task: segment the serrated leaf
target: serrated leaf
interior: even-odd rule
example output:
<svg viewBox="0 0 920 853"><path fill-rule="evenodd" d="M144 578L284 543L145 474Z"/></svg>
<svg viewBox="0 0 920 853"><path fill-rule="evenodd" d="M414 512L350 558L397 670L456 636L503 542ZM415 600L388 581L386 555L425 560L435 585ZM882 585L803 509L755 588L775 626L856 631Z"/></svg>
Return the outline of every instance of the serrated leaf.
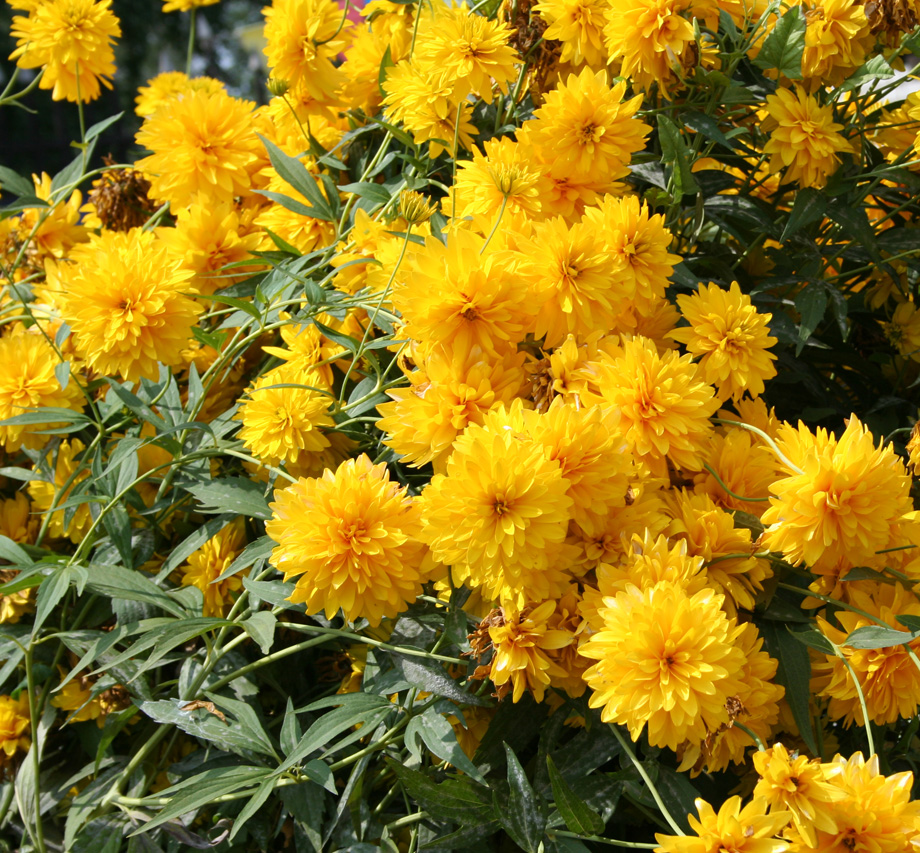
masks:
<svg viewBox="0 0 920 853"><path fill-rule="evenodd" d="M100 135L109 127L122 118L125 112L121 112L108 118L102 120L94 124L87 129L84 138L86 142L94 139Z"/></svg>
<svg viewBox="0 0 920 853"><path fill-rule="evenodd" d="M36 637L40 629L51 613L64 596L74 578L73 573L69 567L61 567L55 569L42 580L37 590L36 609L31 636Z"/></svg>
<svg viewBox="0 0 920 853"><path fill-rule="evenodd" d="M314 218L334 221L335 217L328 201L322 193L315 178L303 164L295 157L289 156L268 139L259 135L268 153L272 165L282 179L300 193L313 207L308 215Z"/></svg>
<svg viewBox="0 0 920 853"><path fill-rule="evenodd" d="M869 59L857 68L843 83L840 88L842 92L851 91L875 80L891 78L895 73L883 55L876 55Z"/></svg>
<svg viewBox="0 0 920 853"><path fill-rule="evenodd" d="M0 191L4 192L8 192L19 197L27 197L33 195L35 189L31 181L21 176L14 171L6 167L0 166Z"/></svg>
<svg viewBox="0 0 920 853"><path fill-rule="evenodd" d="M340 734L358 725L366 729L375 727L380 720L395 709L386 697L360 693L331 697L339 707L319 717L310 727L293 750L275 772L279 775L314 752L327 747L332 740ZM313 705L304 710L314 709Z"/></svg>
<svg viewBox="0 0 920 853"><path fill-rule="evenodd" d="M162 809L158 815L133 833L132 836L149 831L174 818L195 811L218 797L241 790L254 788L266 780L270 772L267 768L252 766L236 766L209 769L157 794L156 799L166 796L170 797L170 803Z"/></svg>
<svg viewBox="0 0 920 853"><path fill-rule="evenodd" d="M671 166L673 187L674 193L678 198L685 194L699 192L699 187L692 173L686 144L676 124L663 113L659 113L657 117L658 136L662 151L662 160Z"/></svg>
<svg viewBox="0 0 920 853"><path fill-rule="evenodd" d="M369 182L358 182L341 185L337 188L343 192L354 194L362 198L366 198L372 201L376 204L385 204L390 201L391 195L382 185Z"/></svg>
<svg viewBox="0 0 920 853"><path fill-rule="evenodd" d="M264 494L264 488L253 481L239 477L228 477L206 483L192 485L185 487L201 504L197 510L206 513L229 513L246 516L251 518L270 519L272 514Z"/></svg>
<svg viewBox="0 0 920 853"><path fill-rule="evenodd" d="M158 700L141 702L140 710L156 722L175 726L187 734L206 740L224 751L230 751L245 756L255 752L273 757L273 750L248 726L242 725L240 721L227 717L226 723L204 708L181 710L183 706L189 703L178 700Z"/></svg>
<svg viewBox="0 0 920 853"><path fill-rule="evenodd" d="M469 826L473 826L490 821L495 817L493 807L489 799L489 789L478 786L470 780L448 780L441 783L436 783L423 773L386 758L387 764L394 773L411 799L416 802L435 819L447 820Z"/></svg>
<svg viewBox="0 0 920 853"><path fill-rule="evenodd" d="M412 723L416 724L413 730L431 752L440 759L449 762L456 768L462 771L475 781L483 785L487 785L486 780L460 747L455 730L444 716L433 707L427 709L420 715L413 718Z"/></svg>
<svg viewBox="0 0 920 853"><path fill-rule="evenodd" d="M90 564L87 585L91 591L109 598L139 601L151 604L180 618L188 615L186 611L163 590L145 575L122 567L108 565Z"/></svg>
<svg viewBox="0 0 920 853"><path fill-rule="evenodd" d="M870 625L857 628L846 637L842 644L854 649L867 650L882 649L905 644L920 637L920 632L906 632L878 625L874 626Z"/></svg>
<svg viewBox="0 0 920 853"><path fill-rule="evenodd" d="M537 853L544 838L547 819L545 805L534 791L524 771L513 750L506 743L505 748L507 764L509 795L506 803L494 801L497 818L504 829L519 846L528 853Z"/></svg>
<svg viewBox="0 0 920 853"><path fill-rule="evenodd" d="M786 627L766 620L761 620L757 624L768 651L778 662L776 681L785 688L787 700L800 734L812 755L816 757L820 754L814 734L810 709L810 692L811 664L807 648Z"/></svg>
<svg viewBox="0 0 920 853"><path fill-rule="evenodd" d="M546 761L555 804L569 830L580 835L597 835L604 829L604 822L600 816L577 796L559 772L550 756L546 755Z"/></svg>
<svg viewBox="0 0 920 853"><path fill-rule="evenodd" d="M427 692L450 699L461 704L489 707L492 703L487 699L465 690L461 686L455 679L451 678L439 663L421 658L410 657L393 653L392 657L395 667L407 682Z"/></svg>
<svg viewBox="0 0 920 853"><path fill-rule="evenodd" d="M247 634L256 642L263 654L269 654L274 641L274 633L277 622L277 617L269 611L259 611L244 621L242 625Z"/></svg>
<svg viewBox="0 0 920 853"><path fill-rule="evenodd" d="M827 293L823 287L816 283L806 286L795 298L795 306L800 315L799 331L796 352L796 357L800 354L805 345L823 319L827 306Z"/></svg>
<svg viewBox="0 0 920 853"><path fill-rule="evenodd" d="M779 241L784 242L803 228L819 220L824 216L827 202L822 193L816 189L809 187L799 190L796 194L791 212Z"/></svg>
<svg viewBox="0 0 920 853"><path fill-rule="evenodd" d="M806 20L799 6L793 6L781 17L765 40L758 55L754 60L754 64L761 69L776 69L790 80L798 80L802 78L801 62L805 46Z"/></svg>

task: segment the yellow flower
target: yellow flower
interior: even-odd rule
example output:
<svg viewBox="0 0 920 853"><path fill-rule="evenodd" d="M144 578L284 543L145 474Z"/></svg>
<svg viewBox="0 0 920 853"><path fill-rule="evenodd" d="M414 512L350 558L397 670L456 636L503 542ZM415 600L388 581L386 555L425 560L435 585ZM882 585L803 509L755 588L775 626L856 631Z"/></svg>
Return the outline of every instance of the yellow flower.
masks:
<svg viewBox="0 0 920 853"><path fill-rule="evenodd" d="M187 289L191 273L178 270L168 259L166 248L152 233L134 229L129 232L104 232L71 252L75 265L58 267L63 283L61 315L73 331L76 349L92 368L101 373L135 382L142 377L158 379L161 364L172 366L183 363L182 352L191 336L191 328L202 308L181 292Z"/></svg>
<svg viewBox="0 0 920 853"><path fill-rule="evenodd" d="M651 129L634 116L641 105L641 95L625 101L626 83L621 82L610 88L606 70L595 72L585 67L579 75L570 74L567 79L546 95L545 103L534 114L534 120L525 124L534 144L553 150L557 159L564 163L571 177L590 176L595 180L600 176L612 180L626 175L632 154L644 148L644 139Z"/></svg>
<svg viewBox="0 0 920 853"><path fill-rule="evenodd" d="M549 600L537 605L528 605L519 612L502 610L497 618L487 618L489 636L494 649L489 676L497 688L500 696L506 692L501 689L510 682L512 686L512 702L517 703L527 689L537 702L542 702L547 688L553 678L564 677L566 672L546 653L558 650L573 643L574 637L570 631L552 629L548 623L556 610L556 601Z"/></svg>
<svg viewBox="0 0 920 853"><path fill-rule="evenodd" d="M470 12L466 6L441 9L429 27L419 33L413 57L423 71L434 71L445 74L454 87L454 96L459 102L472 92L491 104L493 82L503 94L507 92L509 83L517 78L515 63L518 59L517 53L508 43L511 30L507 24Z"/></svg>
<svg viewBox="0 0 920 853"><path fill-rule="evenodd" d="M673 517L667 531L668 537L686 542L689 555L704 557L709 585L726 596L725 606L730 615L735 615L738 607L753 611L757 594L763 590L763 581L773 575L769 561L753 557L755 550L749 529L735 527L733 517L715 504L707 494L693 494L682 490L669 492L666 499Z"/></svg>
<svg viewBox="0 0 920 853"><path fill-rule="evenodd" d="M837 85L866 61L866 52L874 47L875 40L871 35L865 9L862 4L853 0L819 0L803 4L804 16L807 22L804 50L802 56L802 75L815 86Z"/></svg>
<svg viewBox="0 0 920 853"><path fill-rule="evenodd" d="M747 762L747 752L753 747L750 731L763 741L770 738L780 716L779 703L785 695L784 687L774 682L779 663L763 650L763 641L753 623L742 623L742 631L736 641L745 659L739 679L738 691L726 701L731 722L710 733L704 741L687 743L681 751L681 764L679 770L689 769L694 776L701 772L714 773L727 769L730 764L743 765Z"/></svg>
<svg viewBox="0 0 920 853"><path fill-rule="evenodd" d="M321 103L329 103L335 100L344 82L344 74L332 63L347 43L347 29L339 32L342 21L342 10L334 0L273 0L272 5L262 10L266 20L264 31L267 44L264 50L273 77L285 80L293 87L303 85L313 98Z"/></svg>
<svg viewBox="0 0 920 853"><path fill-rule="evenodd" d="M422 592L424 548L418 540L419 520L417 504L399 484L391 482L385 464L373 465L365 454L342 463L336 471L326 470L322 478L302 479L275 494L272 519L266 523L266 533L277 543L270 561L285 575L285 581L300 575L290 601L306 602L308 614L323 611L330 620L340 609L348 622L364 617L375 627L385 618L394 618Z"/></svg>
<svg viewBox="0 0 920 853"><path fill-rule="evenodd" d="M4 535L15 542L32 544L38 531L39 523L38 517L32 514L29 500L23 492L17 492L13 497L0 500L0 535Z"/></svg>
<svg viewBox="0 0 920 853"><path fill-rule="evenodd" d="M572 518L576 524L589 524L592 520L604 518L614 506L626 506L631 480L636 476L635 465L618 431L614 412L595 406L578 408L557 398L544 414L525 409L521 413L523 430L544 447L548 458L559 462L563 478L569 482L568 495L573 499Z"/></svg>
<svg viewBox="0 0 920 853"><path fill-rule="evenodd" d="M556 597L566 588L567 576L554 562L553 546L564 542L573 501L567 494L569 482L563 478L559 463L547 458L544 447L511 429L490 430L471 424L458 440L446 466L446 475L435 475L420 497L423 522L422 536L439 562L459 568L472 586L483 588L483 596L514 608L522 608L529 601Z"/></svg>
<svg viewBox="0 0 920 853"><path fill-rule="evenodd" d="M769 749L755 753L753 757L754 767L760 777L754 789L754 796L766 799L771 809L788 810L797 829L807 840L809 847L816 847L816 829L835 836L837 828L831 805L845 798L845 792L828 781L825 766L818 760L795 754L791 755L782 744L778 743Z"/></svg>
<svg viewBox="0 0 920 853"><path fill-rule="evenodd" d="M635 453L659 477L666 472L666 456L678 467L693 471L700 470L705 451L712 434L711 417L719 406L712 387L703 382L689 355L680 357L672 350L659 355L649 340L639 337L624 343L622 354L616 358L603 356L594 364L602 402L619 410L620 430Z"/></svg>
<svg viewBox="0 0 920 853"><path fill-rule="evenodd" d="M242 577L247 571L237 573L219 582L215 582L240 554L246 543L243 519L239 518L223 528L189 557L187 563L179 568L182 573L181 585L197 587L204 594L203 615L207 617L224 617L229 610L236 593L242 588Z"/></svg>
<svg viewBox="0 0 920 853"><path fill-rule="evenodd" d="M763 148L764 153L772 156L768 167L774 174L786 168L784 182L797 181L801 187L822 188L840 163L838 153L854 153L854 147L839 133L844 126L833 122L833 110L831 106L821 106L817 99L800 90L796 93L786 89L778 89L776 93L766 97L766 109L770 119L766 126L773 129L770 138Z"/></svg>
<svg viewBox="0 0 920 853"><path fill-rule="evenodd" d="M520 278L498 253L481 254L484 239L467 231L457 231L450 234L446 245L436 238L430 236L400 271L392 297L394 305L404 318L403 334L429 348L436 345L468 352L478 347L484 354L495 355L515 349L517 342L523 340L537 306L521 298Z"/></svg>
<svg viewBox="0 0 920 853"><path fill-rule="evenodd" d="M920 676L908 651L902 644L878 649L855 649L845 644L845 638L857 628L885 623L899 629L898 615L920 616L920 603L913 594L900 585L866 584L871 592L850 586L849 601L855 607L878 618L874 619L849 611L839 611L835 616L841 627L836 628L823 618L818 616L818 627L840 650L850 668L837 655L826 655L823 661L814 665L815 689L819 695L829 698L828 714L831 720L842 719L847 727L854 721L864 727L865 722L853 675L860 683L871 721L879 726L915 716L920 703ZM915 654L920 650L920 639L908 643Z"/></svg>
<svg viewBox="0 0 920 853"><path fill-rule="evenodd" d="M704 379L718 388L720 399L738 399L747 391L755 398L764 392L764 381L776 375L776 370L772 363L777 358L767 350L776 343L777 339L768 335L768 324L773 314L761 314L756 311L749 296L741 293L738 283L733 281L728 292L711 283L707 286L701 285L696 294L678 296L677 301L683 316L690 325L670 332L668 337L685 344L689 352L700 359Z"/></svg>
<svg viewBox="0 0 920 853"><path fill-rule="evenodd" d="M167 201L177 208L190 206L199 193L213 202L229 203L250 189L251 169L256 163L260 145L252 125L253 103L231 97L224 91L196 90L168 101L145 120L136 136L137 144L153 152L135 164L151 181L150 196L159 201Z"/></svg>
<svg viewBox="0 0 920 853"><path fill-rule="evenodd" d="M0 768L7 768L17 752L27 752L31 744L29 735L30 731L30 717L28 695L24 689L16 700L7 695L0 696Z"/></svg>
<svg viewBox="0 0 920 853"><path fill-rule="evenodd" d="M334 428L334 423L329 413L330 396L311 382L311 374L285 365L268 372L257 379L234 418L243 424L239 437L250 452L267 465L277 465L282 462L297 463L304 455L320 453L331 445L329 440L321 430Z"/></svg>
<svg viewBox="0 0 920 853"><path fill-rule="evenodd" d="M250 259L261 241L261 235L247 230L242 223L238 210L230 204L199 197L188 207L174 211L177 216L176 228L159 228L156 235L167 246L169 257L178 261L178 268L193 273L190 289L208 295L253 274L257 268L253 266L241 266L240 262ZM230 269L223 271L228 264L236 264Z"/></svg>
<svg viewBox="0 0 920 853"><path fill-rule="evenodd" d="M651 215L647 204L634 195L621 198L609 196L599 206L586 208L584 219L587 226L594 229L605 251L614 260L616 267L614 275L621 283L622 292L639 308L663 297L674 266L681 262L681 257L667 251L673 235L664 226L664 215Z"/></svg>
<svg viewBox="0 0 920 853"><path fill-rule="evenodd" d="M429 157L435 158L445 151L455 156L453 140L457 137L458 145L470 150L473 145L472 136L479 134L472 122L472 104L455 98L454 89L448 76L437 69L423 70L414 62L404 59L388 72L382 88L387 92L383 102L392 121L401 122L412 135L417 144L429 141ZM459 111L459 128L457 121Z"/></svg>
<svg viewBox="0 0 920 853"><path fill-rule="evenodd" d="M86 400L76 381L72 378L63 389L54 370L61 360L43 335L31 332L21 332L0 336L0 421L27 414L31 410L47 408L60 408L81 412ZM37 432L65 425L61 422L53 423L0 425L0 442L7 451L15 451L24 446L30 449L41 448L50 438Z"/></svg>
<svg viewBox="0 0 920 853"><path fill-rule="evenodd" d="M745 655L735 643L742 629L721 610L722 597L707 588L689 596L681 585L665 581L643 590L631 585L614 597L605 597L599 615L605 627L580 647L580 654L598 662L583 674L592 692L588 706L601 709L601 720L627 726L634 741L646 726L650 745L675 749L684 741L703 741L710 732L730 722L725 702L737 693Z"/></svg>
<svg viewBox="0 0 920 853"><path fill-rule="evenodd" d="M785 425L779 429L778 446L787 459L801 470L796 471L783 464L785 476L773 484L770 505L761 518L766 528L763 539L766 548L780 552L793 564L806 564L816 571L828 570L842 565L855 566L873 561L877 551L888 548L894 525L913 509L910 497L911 479L892 445L875 447L873 436L857 417L852 416L839 439L820 428L815 435L800 421L798 429Z"/></svg>
<svg viewBox="0 0 920 853"><path fill-rule="evenodd" d="M28 489L36 509L44 514L68 500L72 495L73 489L89 476L88 466L84 465L83 469L77 474L79 462L76 457L86 449L84 445L78 438L71 441L62 441L57 448L56 453L48 462L53 462L53 472L50 479L34 480L30 481ZM48 525L48 532L51 537L60 538L68 538L75 544L80 544L93 523L88 501L66 510L56 509L52 512Z"/></svg>
<svg viewBox="0 0 920 853"><path fill-rule="evenodd" d="M35 611L35 587L29 587L16 592L0 593L0 624L15 624L26 614ZM18 574L18 570L0 569L0 584L5 584L14 580Z"/></svg>
<svg viewBox="0 0 920 853"><path fill-rule="evenodd" d="M920 361L920 311L913 302L905 301L897 305L890 322L881 324L889 341L901 355L909 358L914 361Z"/></svg>
<svg viewBox="0 0 920 853"><path fill-rule="evenodd" d="M205 76L191 78L181 71L168 71L160 74L147 81L147 85L139 87L135 111L138 116L145 118L153 114L165 103L194 91L204 91L211 95L225 90L224 85L217 79Z"/></svg>
<svg viewBox="0 0 920 853"><path fill-rule="evenodd" d="M524 353L507 353L500 358L488 357L478 348L468 352L455 349L448 351L439 348L431 351L416 371L407 375L411 386L387 391L393 401L376 406L381 418L376 424L387 436L384 442L402 456L402 461L417 468L431 461L440 472L456 438L470 423L482 424L484 414L502 403L510 404L522 388L524 377L523 369Z"/></svg>
<svg viewBox="0 0 920 853"><path fill-rule="evenodd" d="M751 432L739 427L729 427L714 435L709 446L707 464L718 474L719 480L706 470L694 477L695 491L708 494L726 508L760 516L766 510L772 484L778 479L777 462L771 451ZM732 495L720 484L719 479L730 490Z"/></svg>
<svg viewBox="0 0 920 853"><path fill-rule="evenodd" d="M603 32L610 0L541 0L533 5L540 15L549 25L543 34L543 38L561 41L560 62L575 65L585 64L594 67L600 66L608 59L603 43Z"/></svg>
<svg viewBox="0 0 920 853"><path fill-rule="evenodd" d="M742 808L740 796L734 796L727 799L716 813L710 804L698 797L695 801L699 819L688 816L691 828L697 837L687 836L679 837L656 834L657 847L655 853L719 853L723 851L735 853L783 853L791 849L789 843L773 838L782 831L789 821L790 813L781 811L766 814L768 802L763 798L756 798Z"/></svg>
<svg viewBox="0 0 920 853"><path fill-rule="evenodd" d="M527 157L526 149L509 137L491 139L484 144L484 153L474 150L472 161L460 161L453 190L445 200L447 213L456 218L480 215L495 218L503 206L509 219L516 214L535 216L540 212L543 183L541 172Z"/></svg>
<svg viewBox="0 0 920 853"><path fill-rule="evenodd" d="M595 330L612 328L623 304L631 294L624 277L617 275L619 264L604 248L601 236L585 221L569 225L560 216L536 225L534 236L523 245L524 259L521 269L522 275L532 280L534 291L547 294L536 317L535 336L544 338L544 348L557 347L565 342L568 336L585 337Z"/></svg>
<svg viewBox="0 0 920 853"><path fill-rule="evenodd" d="M622 63L620 74L630 79L639 88L648 89L655 83L665 92L677 81L671 65L679 65L685 48L696 41L693 25L680 14L691 6L691 0L610 0L605 31L605 44L611 60L621 59Z"/></svg>
<svg viewBox="0 0 920 853"><path fill-rule="evenodd" d="M920 421L917 421L912 428L910 438L907 443L906 448L909 455L909 467L915 476L920 476Z"/></svg>
<svg viewBox="0 0 920 853"><path fill-rule="evenodd" d="M26 251L56 258L64 258L75 245L87 240L88 230L80 221L80 215L82 195L76 189L66 201L60 200L49 208L30 208L23 212L18 222L18 229L23 240L31 235L31 243ZM36 198L50 202L52 194L52 179L46 172L40 176L32 175Z"/></svg>
<svg viewBox="0 0 920 853"><path fill-rule="evenodd" d="M176 11L190 11L197 8L213 5L219 2L219 0L163 0L164 5L162 10L164 13Z"/></svg>
<svg viewBox="0 0 920 853"><path fill-rule="evenodd" d="M836 830L815 829L816 843L813 848L820 853L834 853L839 850L868 851L875 853L902 853L907 850L915 849L920 836L917 829L920 818L920 802L910 800L914 775L910 772L895 773L887 777L880 772L878 756L874 754L867 762L861 753L856 753L848 759L838 755L823 767L828 781L846 794L845 798L837 800L831 805ZM799 841L792 826L787 833L790 840ZM795 849L809 849L799 843Z"/></svg>
<svg viewBox="0 0 920 853"><path fill-rule="evenodd" d="M111 0L44 0L32 8L28 17L14 17L11 35L18 40L16 48L10 56L22 68L44 67L44 73L38 87L52 90L52 99L86 103L97 99L101 93L100 84L111 89L110 79L115 72L113 42L121 33L118 20L111 10Z"/></svg>

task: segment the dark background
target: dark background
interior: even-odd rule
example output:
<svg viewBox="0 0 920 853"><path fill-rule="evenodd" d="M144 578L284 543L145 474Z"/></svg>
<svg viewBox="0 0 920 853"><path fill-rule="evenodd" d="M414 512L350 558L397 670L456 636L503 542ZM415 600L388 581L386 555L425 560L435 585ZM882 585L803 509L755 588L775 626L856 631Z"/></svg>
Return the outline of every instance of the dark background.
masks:
<svg viewBox="0 0 920 853"><path fill-rule="evenodd" d="M164 70L185 70L189 20L189 13L162 13L162 0L114 0L112 9L120 21L122 35L115 45L116 71L112 90L103 89L102 97L86 106L86 126L125 110L124 118L103 133L96 150L93 167L100 167L102 155L111 153L118 162L133 161L138 150L133 141L141 120L133 113L138 86ZM241 41L241 28L261 27L264 0L224 0L216 5L199 9L196 44L192 75L211 75L226 83L231 94L264 103L268 97L264 84L266 73L260 46L245 48ZM50 91L36 89L19 102L36 111L34 115L11 105L0 107L0 164L25 175L44 171L53 174L69 162L75 154L69 143L80 138L77 105L66 101L51 101ZM9 33L13 16L26 14L12 9L4 2L0 2L0 92L5 86L15 65L7 59L16 45ZM21 71L15 91L20 91L33 76L33 71Z"/></svg>

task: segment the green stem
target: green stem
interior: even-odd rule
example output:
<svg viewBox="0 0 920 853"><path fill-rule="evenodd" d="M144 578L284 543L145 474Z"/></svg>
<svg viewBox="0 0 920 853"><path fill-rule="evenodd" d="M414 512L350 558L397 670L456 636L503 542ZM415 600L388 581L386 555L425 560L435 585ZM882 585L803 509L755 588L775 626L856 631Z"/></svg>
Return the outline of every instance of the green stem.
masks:
<svg viewBox="0 0 920 853"><path fill-rule="evenodd" d="M870 757L876 754L874 739L871 729L871 724L863 690L858 678L851 664L838 646L828 639L828 641L833 648L835 654L843 663L847 669L853 681L857 694L862 712Z"/></svg>
<svg viewBox="0 0 920 853"><path fill-rule="evenodd" d="M653 850L660 846L655 843L632 842L613 839L592 835L581 835L571 832L559 830L552 830L554 836L594 842L623 848L638 849L648 849Z"/></svg>
<svg viewBox="0 0 920 853"><path fill-rule="evenodd" d="M648 788L660 811L674 832L681 837L686 835L674 819L664 803L654 784L644 768L637 758L616 724L610 723L609 727L618 741L621 747L630 759L633 765Z"/></svg>
<svg viewBox="0 0 920 853"><path fill-rule="evenodd" d="M756 745L760 751L765 751L765 745L758 735L745 725L733 720L732 726L739 729L748 735Z"/></svg>
<svg viewBox="0 0 920 853"><path fill-rule="evenodd" d="M724 482L715 470L708 464L704 464L704 469L710 473L715 478L722 489L730 496L738 500L745 502L765 502L769 501L769 497L757 498L744 497L737 494L730 489Z"/></svg>
<svg viewBox="0 0 920 853"><path fill-rule="evenodd" d="M782 464L790 470L798 474L804 474L804 472L783 454L776 443L767 433L752 425L737 421L719 418L711 418L716 423L734 426L747 430L759 436L764 439Z"/></svg>
<svg viewBox="0 0 920 853"><path fill-rule="evenodd" d="M190 19L189 36L186 61L186 75L191 76L192 61L193 57L196 32L196 19L197 7L193 7L190 11Z"/></svg>
<svg viewBox="0 0 920 853"><path fill-rule="evenodd" d="M25 662L32 743L29 756L33 765L34 778L33 783L34 787L33 794L34 798L35 822L34 828L30 826L26 827L39 853L46 853L42 819L40 810L41 802L39 733L39 725L41 713L36 696L32 659L32 645L26 649Z"/></svg>

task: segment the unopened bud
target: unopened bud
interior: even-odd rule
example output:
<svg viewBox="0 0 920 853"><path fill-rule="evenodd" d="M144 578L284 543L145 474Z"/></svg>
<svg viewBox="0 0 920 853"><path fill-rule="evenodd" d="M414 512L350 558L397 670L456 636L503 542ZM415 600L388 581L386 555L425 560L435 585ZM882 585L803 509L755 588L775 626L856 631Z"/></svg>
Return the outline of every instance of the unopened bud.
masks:
<svg viewBox="0 0 920 853"><path fill-rule="evenodd" d="M290 83L286 80L278 78L270 77L265 84L272 95L276 97L282 97L287 93L290 87Z"/></svg>
<svg viewBox="0 0 920 853"><path fill-rule="evenodd" d="M405 190L400 194L399 213L409 224L419 225L427 221L435 211L435 206L429 202L425 196L417 192Z"/></svg>

